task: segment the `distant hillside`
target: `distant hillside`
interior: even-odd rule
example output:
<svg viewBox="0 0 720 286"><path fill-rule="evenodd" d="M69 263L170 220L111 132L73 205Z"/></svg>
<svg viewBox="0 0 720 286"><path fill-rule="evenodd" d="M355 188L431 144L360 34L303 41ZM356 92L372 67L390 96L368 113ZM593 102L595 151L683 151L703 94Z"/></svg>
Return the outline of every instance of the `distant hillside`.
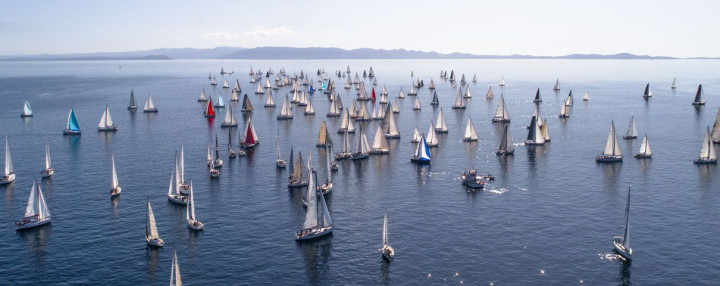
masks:
<svg viewBox="0 0 720 286"><path fill-rule="evenodd" d="M261 47L253 48L229 47L218 47L211 49L178 48L168 49L157 49L140 51L75 54L52 54L17 56L0 56L0 61L51 61L108 60L158 60L181 59L625 59L677 59L673 57L638 55L623 53L610 55L590 54L573 54L561 56L506 55L477 55L465 53L453 53L445 54L441 53L399 49L390 50L365 48L348 50L337 48L310 47L306 48L280 47ZM700 58L704 59L718 59L716 58Z"/></svg>

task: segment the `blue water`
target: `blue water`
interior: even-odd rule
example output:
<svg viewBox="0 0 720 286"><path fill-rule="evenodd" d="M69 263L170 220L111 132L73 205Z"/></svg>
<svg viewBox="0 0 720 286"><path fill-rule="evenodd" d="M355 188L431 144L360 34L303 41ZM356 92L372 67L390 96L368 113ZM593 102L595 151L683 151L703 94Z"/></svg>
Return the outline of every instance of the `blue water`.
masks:
<svg viewBox="0 0 720 286"><path fill-rule="evenodd" d="M720 61L692 60L398 60L258 61L179 61L0 62L0 136L8 135L17 178L13 184L0 188L4 194L0 209L0 277L13 284L165 284L169 278L173 249L177 250L183 280L189 284L373 285L378 284L560 285L583 284L695 285L716 283L720 267L720 177L716 166L694 166L706 126L712 125L720 103L720 81L716 76ZM275 169L275 136L279 127L281 152L287 161L291 145L322 170L324 150L314 148L320 123L327 119L333 142L342 142L337 132L339 118L326 118L328 100L318 92L311 98L317 114L307 117L296 107L294 120L279 122L275 119L287 88L273 92L278 108L263 109L264 97L255 95L248 74L249 68L311 74L313 79L318 68L344 71L349 64L353 75L373 66L380 88L386 84L391 102L401 86L409 92L412 72L427 84L434 79L450 132L440 136L440 147L431 149L433 164L419 168L409 162L415 145L409 143L414 126L424 133L439 111L430 107L431 95L426 88L419 91L422 111L412 111L413 97L401 101L398 119L402 139L390 141L391 153L359 162L342 162L335 176L335 188L327 200L336 225L333 236L310 243L295 243L294 232L301 228L304 214L300 193L286 190L287 172ZM234 68L230 86L238 77L256 110L250 115L262 142L249 157L230 160L222 147L225 164L219 180L211 180L205 166L206 143L217 133L222 144L227 143L228 131L220 128L224 109L211 124L203 116L203 104L196 102L202 87L216 98L219 88L209 87L207 75L223 68ZM53 219L49 226L16 233L13 222L22 216L32 183L42 169L45 137L50 143L56 176L41 183ZM183 144L186 152L186 176L194 183L197 216L206 226L202 233L189 232L184 219L185 209L165 199L174 156ZM619 133L625 133L630 117L634 115L640 134L648 134L655 155L650 161L631 158L640 148L640 139L620 142L626 159L620 164L596 164L593 157L602 152L612 119ZM544 99L540 109L549 125L552 142L542 147L521 147L534 108L532 100L538 87ZM623 263L612 253L612 236L621 234L627 186L632 185L632 264ZM503 125L490 123L501 91L505 97L512 121L508 126L517 146L514 157L495 157ZM464 111L450 110L457 91L439 77L440 70L452 70L470 80L477 73L478 83L469 83L474 96ZM144 238L145 197L153 204L160 235L166 242L164 249L148 250ZM461 171L471 167L496 176L484 192L467 193L458 180ZM382 263L379 253L383 211L388 211L391 242L397 253L391 264ZM160 112L153 114L126 111L131 88L141 109L149 93ZM110 156L114 153L123 194L116 200L110 200ZM74 108L84 135L78 137L62 136L70 106ZM119 132L99 134L95 128L107 103ZM576 99L569 120L553 119L571 88ZM461 142L467 116L471 116L481 139L475 143ZM698 109L690 105L698 84L704 85L708 104ZM356 92L342 89L344 79L336 79L346 109ZM19 118L25 99L31 102L35 118ZM655 95L647 102L641 96L647 82ZM490 85L496 94L494 101L483 98ZM364 125L371 139L377 122ZM556 78L563 88L557 93L551 91ZM496 84L503 75L508 85L502 90ZM240 131L232 130L233 142L238 144ZM669 89L673 78L678 77L678 89ZM590 94L590 102L581 101L584 90ZM236 112L242 127L248 117Z"/></svg>

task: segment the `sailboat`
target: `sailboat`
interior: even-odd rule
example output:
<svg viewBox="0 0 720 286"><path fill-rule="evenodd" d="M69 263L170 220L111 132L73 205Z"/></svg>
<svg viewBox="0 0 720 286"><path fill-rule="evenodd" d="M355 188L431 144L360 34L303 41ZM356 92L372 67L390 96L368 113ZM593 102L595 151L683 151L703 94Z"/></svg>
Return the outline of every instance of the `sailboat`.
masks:
<svg viewBox="0 0 720 286"><path fill-rule="evenodd" d="M560 118L569 118L569 109L567 104L563 103L561 106L561 110L559 115L557 116Z"/></svg>
<svg viewBox="0 0 720 286"><path fill-rule="evenodd" d="M367 141L367 139L361 127L358 138L358 141L355 148L355 152L353 152L351 156L351 160L360 160L367 159L369 154L369 145Z"/></svg>
<svg viewBox="0 0 720 286"><path fill-rule="evenodd" d="M637 158L651 158L652 154L652 153L648 139L646 134L643 138L640 149L639 153L635 154L634 157Z"/></svg>
<svg viewBox="0 0 720 286"><path fill-rule="evenodd" d="M252 148L259 144L259 139L256 132L254 127L250 119L249 118L243 133L243 137L240 140L240 144L242 148ZM216 139L217 141L217 136Z"/></svg>
<svg viewBox="0 0 720 286"><path fill-rule="evenodd" d="M702 144L700 153L698 158L694 160L694 164L717 164L717 156L716 151L710 136L709 127L706 130L705 137Z"/></svg>
<svg viewBox="0 0 720 286"><path fill-rule="evenodd" d="M437 147L439 144L439 142L435 127L431 119L431 124L428 131L427 141L426 143L428 147Z"/></svg>
<svg viewBox="0 0 720 286"><path fill-rule="evenodd" d="M512 138L508 130L507 124L504 128L504 130L503 135L500 142L498 150L496 151L496 155L513 155L514 153L514 146L512 142Z"/></svg>
<svg viewBox="0 0 720 286"><path fill-rule="evenodd" d="M415 97L415 101L412 109L415 110L421 110L421 106L419 101L418 98L419 97Z"/></svg>
<svg viewBox="0 0 720 286"><path fill-rule="evenodd" d="M589 101L589 95L587 91L585 93L584 91L583 101Z"/></svg>
<svg viewBox="0 0 720 286"><path fill-rule="evenodd" d="M556 79L556 82L553 88L554 91L559 91L560 89L559 79Z"/></svg>
<svg viewBox="0 0 720 286"><path fill-rule="evenodd" d="M494 94L492 90L492 86L490 86L489 85L488 90L486 94L486 99L492 99L494 96Z"/></svg>
<svg viewBox="0 0 720 286"><path fill-rule="evenodd" d="M389 139L395 139L400 138L400 134L395 117L395 116L393 112L386 112L385 120L387 123L387 132L385 133L385 137Z"/></svg>
<svg viewBox="0 0 720 286"><path fill-rule="evenodd" d="M232 135L229 129L228 134L228 145L227 143L228 149L228 155L230 159L234 159L237 157L237 153L233 150L232 139ZM241 150L239 150L240 152L245 153L245 151Z"/></svg>
<svg viewBox="0 0 720 286"><path fill-rule="evenodd" d="M614 122L611 122L611 127L603 153L603 154L596 156L596 162L622 162L623 157L621 149L619 145L614 126Z"/></svg>
<svg viewBox="0 0 720 286"><path fill-rule="evenodd" d="M333 187L332 176L331 172L332 167L330 158L332 153L332 145L325 146L326 150L326 180L323 184L319 186L321 191L323 195L330 193Z"/></svg>
<svg viewBox="0 0 720 286"><path fill-rule="evenodd" d="M462 93L460 89L458 89L458 93L457 94L456 99L453 106L452 105L452 109L464 109L466 108ZM468 86L467 85L469 91L469 84Z"/></svg>
<svg viewBox="0 0 720 286"><path fill-rule="evenodd" d="M431 103L432 106L438 106L439 104L439 100L436 90L433 94L433 97Z"/></svg>
<svg viewBox="0 0 720 286"><path fill-rule="evenodd" d="M215 76L213 75L210 80L210 85L215 86L217 85L217 81Z"/></svg>
<svg viewBox="0 0 720 286"><path fill-rule="evenodd" d="M533 115L532 119L531 117L531 122L527 138L525 142L526 145L541 145L545 144L545 140L540 126L537 121L537 115Z"/></svg>
<svg viewBox="0 0 720 286"><path fill-rule="evenodd" d="M274 101L273 96L271 91L269 91L265 102L264 107L275 107L276 105Z"/></svg>
<svg viewBox="0 0 720 286"><path fill-rule="evenodd" d="M333 96L335 97L332 97L332 101L330 103L330 107L328 112L326 116L329 117L338 117L341 115L340 108L341 103L339 103L341 99L337 96Z"/></svg>
<svg viewBox="0 0 720 286"><path fill-rule="evenodd" d="M327 125L325 121L324 120L321 124L318 136L318 142L315 147L324 147L330 145L332 145L331 139L329 135L329 133L327 129Z"/></svg>
<svg viewBox="0 0 720 286"><path fill-rule="evenodd" d="M277 117L278 120L284 120L291 119L294 117L293 116L290 104L287 95L286 95L284 100L283 103L280 114Z"/></svg>
<svg viewBox="0 0 720 286"><path fill-rule="evenodd" d="M357 115L358 116L354 119L357 121L368 121L372 119L367 109L367 104L366 106L365 102L361 102L363 103L358 103L359 105L359 109Z"/></svg>
<svg viewBox="0 0 720 286"><path fill-rule="evenodd" d="M574 102L573 98L572 89L571 89L564 103L564 104L568 106L572 106Z"/></svg>
<svg viewBox="0 0 720 286"><path fill-rule="evenodd" d="M131 90L130 98L128 107L126 108L129 110L135 110L137 109L137 105L133 90Z"/></svg>
<svg viewBox="0 0 720 286"><path fill-rule="evenodd" d="M712 129L711 136L712 141L716 144L720 143L720 109L718 109L718 112L717 112L715 121Z"/></svg>
<svg viewBox="0 0 720 286"><path fill-rule="evenodd" d="M220 157L219 150L219 144L217 135L216 133L215 144L215 154L213 162L213 165L218 168L222 167L223 163L223 161ZM241 140L241 147L243 143Z"/></svg>
<svg viewBox="0 0 720 286"><path fill-rule="evenodd" d="M189 185L185 182L184 171L184 145L181 145L181 150L180 154L179 161L176 161L176 177L179 190L180 194L184 195L188 195L189 193Z"/></svg>
<svg viewBox="0 0 720 286"><path fill-rule="evenodd" d="M355 128L353 120L351 120L350 112L347 109L343 109L342 118L340 126L338 133L341 134L345 132L350 133L355 133Z"/></svg>
<svg viewBox="0 0 720 286"><path fill-rule="evenodd" d="M243 98L243 103L242 105L241 112L245 113L249 112L253 112L253 108L248 96L245 94Z"/></svg>
<svg viewBox="0 0 720 286"><path fill-rule="evenodd" d="M551 135L550 137L548 122L546 121L544 121L541 127L541 132L544 139L546 143L552 142L551 141Z"/></svg>
<svg viewBox="0 0 720 286"><path fill-rule="evenodd" d="M222 87L225 88L229 88L229 84L227 80L228 79L224 79L224 81Z"/></svg>
<svg viewBox="0 0 720 286"><path fill-rule="evenodd" d="M257 89L255 93L256 94L264 94L265 92L265 91L261 83L258 83Z"/></svg>
<svg viewBox="0 0 720 286"><path fill-rule="evenodd" d="M178 170L178 161L176 155L175 162L175 166L172 171L171 174L169 186L167 195L169 200L174 203L186 205L188 201L188 197L180 192L180 185L178 181L180 181L179 174L180 170Z"/></svg>
<svg viewBox="0 0 720 286"><path fill-rule="evenodd" d="M238 79L237 78L233 89L233 90L237 92L239 95L242 91L242 89Z"/></svg>
<svg viewBox="0 0 720 286"><path fill-rule="evenodd" d="M506 85L506 83L504 79L504 77L502 77L501 80L498 85L502 87Z"/></svg>
<svg viewBox="0 0 720 286"><path fill-rule="evenodd" d="M200 95L200 97L196 100L199 102L204 102L208 101L208 98L205 92L204 88L203 87Z"/></svg>
<svg viewBox="0 0 720 286"><path fill-rule="evenodd" d="M411 140L411 143L419 143L421 138L421 135L417 128L417 126L416 125L413 132L413 136Z"/></svg>
<svg viewBox="0 0 720 286"><path fill-rule="evenodd" d="M399 113L400 111L399 106L399 102L397 96L394 100L394 101L391 106L391 109L392 113Z"/></svg>
<svg viewBox="0 0 720 286"><path fill-rule="evenodd" d="M478 136L474 126L470 117L467 122L466 128L464 136L463 141L468 142L478 141Z"/></svg>
<svg viewBox="0 0 720 286"><path fill-rule="evenodd" d="M17 230L27 229L40 226L51 222L51 215L38 182L35 180L31 188L28 201L23 218L15 222Z"/></svg>
<svg viewBox="0 0 720 286"><path fill-rule="evenodd" d="M317 188L308 188L307 201L308 202L305 219L303 224L303 228L295 234L295 239L299 241L304 240L308 240L331 234L333 229L333 224L332 219L323 195L321 194L317 194ZM317 177L316 174L311 174L315 178L310 178L317 181Z"/></svg>
<svg viewBox="0 0 720 286"><path fill-rule="evenodd" d="M297 160L293 164L290 177L288 183L288 188L298 188L307 186L308 182L302 180L302 163L303 161L302 156L300 151ZM292 152L291 154L291 163L292 161Z"/></svg>
<svg viewBox="0 0 720 286"><path fill-rule="evenodd" d="M676 79L677 78L673 78L673 83L672 81L671 89L675 89L677 88Z"/></svg>
<svg viewBox="0 0 720 286"><path fill-rule="evenodd" d="M4 174L2 178L0 178L0 185L3 185L11 183L15 180L15 176L12 159L9 147L8 141L8 137L6 135L5 154L5 163Z"/></svg>
<svg viewBox="0 0 720 286"><path fill-rule="evenodd" d="M436 133L448 133L448 128L443 115L442 108L440 108L436 122L435 129Z"/></svg>
<svg viewBox="0 0 720 286"><path fill-rule="evenodd" d="M215 116L215 112L213 107L212 98L211 98L207 101L207 105L204 114L205 117L210 118L214 118Z"/></svg>
<svg viewBox="0 0 720 286"><path fill-rule="evenodd" d="M535 98L534 98L533 102L537 104L542 102L542 96L541 98L539 87L536 92Z"/></svg>
<svg viewBox="0 0 720 286"><path fill-rule="evenodd" d="M698 106L703 105L705 105L704 91L703 90L702 85L701 83L698 87L694 100L692 103L692 105Z"/></svg>
<svg viewBox="0 0 720 286"><path fill-rule="evenodd" d="M219 108L223 108L225 107L225 103L224 98L222 94L222 92L218 92L217 101L214 106L214 107Z"/></svg>
<svg viewBox="0 0 720 286"><path fill-rule="evenodd" d="M29 101L26 100L23 107L23 112L21 113L21 117L33 117L33 114Z"/></svg>
<svg viewBox="0 0 720 286"><path fill-rule="evenodd" d="M394 256L394 249L389 245L388 236L388 220L387 213L385 212L383 220L382 244L382 248L380 250L381 254L382 252L382 257L384 260L389 262L393 260Z"/></svg>
<svg viewBox="0 0 720 286"><path fill-rule="evenodd" d="M216 168L215 161L216 160L210 160L209 170L208 171L212 179L213 178L218 178L220 175L220 170Z"/></svg>
<svg viewBox="0 0 720 286"><path fill-rule="evenodd" d="M45 155L45 168L41 173L42 178L47 178L53 176L54 172L54 170L51 165L51 160L49 143L46 138Z"/></svg>
<svg viewBox="0 0 720 286"><path fill-rule="evenodd" d="M195 208L194 197L192 183L191 181L190 186L189 201L188 205L186 209L186 220L189 228L193 229L194 230L202 230L204 226L204 224L196 219Z"/></svg>
<svg viewBox="0 0 720 286"><path fill-rule="evenodd" d="M287 164L285 160L283 160L280 154L279 141L279 127L278 129L278 134L276 138L276 167L281 169L286 167Z"/></svg>
<svg viewBox="0 0 720 286"><path fill-rule="evenodd" d="M172 263L170 281L169 285L172 286L182 286L182 281L180 273L177 255L177 251L174 251L173 261Z"/></svg>
<svg viewBox="0 0 720 286"><path fill-rule="evenodd" d="M382 127L383 126L379 125L376 130L376 131L371 148L369 152L371 154L387 154L390 152L389 147L389 145L383 133Z"/></svg>
<svg viewBox="0 0 720 286"><path fill-rule="evenodd" d="M154 113L158 112L158 109L156 108L150 95L149 95L144 107L143 111L146 113Z"/></svg>
<svg viewBox="0 0 720 286"><path fill-rule="evenodd" d="M651 97L652 97L652 92L649 87L649 83L647 83L647 84L644 91L643 96L643 98L647 99Z"/></svg>
<svg viewBox="0 0 720 286"><path fill-rule="evenodd" d="M492 122L510 122L510 120L506 105L505 103L503 94L501 94L497 109L496 110L494 117L492 118Z"/></svg>
<svg viewBox="0 0 720 286"><path fill-rule="evenodd" d="M106 107L101 117L100 121L98 125L98 131L117 131L117 127L114 124L109 110L109 106L107 104Z"/></svg>
<svg viewBox="0 0 720 286"><path fill-rule="evenodd" d="M411 162L419 164L429 164L431 159L431 157L427 143L424 134L422 134L419 142L417 143L415 152L414 153L413 157L411 157Z"/></svg>
<svg viewBox="0 0 720 286"><path fill-rule="evenodd" d="M409 96L415 96L417 95L417 91L415 87L414 82L412 86L411 84L411 87L410 91L406 94Z"/></svg>
<svg viewBox="0 0 720 286"><path fill-rule="evenodd" d="M630 121L628 129L626 133L627 134L623 136L623 139L636 139L638 135L638 132L634 121L634 117L631 117L631 121Z"/></svg>
<svg viewBox="0 0 720 286"><path fill-rule="evenodd" d="M63 132L64 135L81 135L81 131L75 114L73 108L71 108L68 117L66 127Z"/></svg>
<svg viewBox="0 0 720 286"><path fill-rule="evenodd" d="M631 260L632 253L632 249L630 246L630 188L629 186L628 191L627 199L625 207L625 224L623 227L623 235L613 237L614 250L623 257L628 260Z"/></svg>
<svg viewBox="0 0 720 286"><path fill-rule="evenodd" d="M146 210L146 224L145 228L146 232L145 237L146 235L146 242L149 246L154 247L161 247L164 245L164 241L160 238L157 229L155 217L150 203L147 197Z"/></svg>
<svg viewBox="0 0 720 286"><path fill-rule="evenodd" d="M121 186L119 185L117 173L115 164L114 155L111 155L112 172L111 179L111 192L110 190L111 197L114 197L120 195L122 190Z"/></svg>
<svg viewBox="0 0 720 286"><path fill-rule="evenodd" d="M405 94L402 87L401 87L397 98L405 98Z"/></svg>
<svg viewBox="0 0 720 286"><path fill-rule="evenodd" d="M350 140L348 134L349 133L346 129L343 136L343 141L342 148L340 152L336 154L335 159L338 160L346 159L351 157L352 156L352 152L350 150Z"/></svg>
<svg viewBox="0 0 720 286"><path fill-rule="evenodd" d="M237 127L238 123L234 115L232 105L228 105L228 109L226 111L225 117L223 122L221 123L221 127ZM212 105L208 105L209 107Z"/></svg>
<svg viewBox="0 0 720 286"><path fill-rule="evenodd" d="M315 111L313 107L310 99L308 98L306 99L307 103L306 107L304 111L304 115L314 115L315 113Z"/></svg>

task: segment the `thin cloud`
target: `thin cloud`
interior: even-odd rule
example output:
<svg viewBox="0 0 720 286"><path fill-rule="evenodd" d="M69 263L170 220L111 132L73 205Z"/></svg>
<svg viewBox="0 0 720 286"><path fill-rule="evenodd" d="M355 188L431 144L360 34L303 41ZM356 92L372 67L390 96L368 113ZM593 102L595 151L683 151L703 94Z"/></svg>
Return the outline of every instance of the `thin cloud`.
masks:
<svg viewBox="0 0 720 286"><path fill-rule="evenodd" d="M273 28L267 27L257 27L245 33L244 35L254 39L258 39L271 37L278 36L291 36L297 33L288 28L282 27L277 27Z"/></svg>
<svg viewBox="0 0 720 286"><path fill-rule="evenodd" d="M218 39L227 40L238 38L238 35L233 33L225 32L214 32L210 33L207 33L202 35L202 37L209 38L214 38Z"/></svg>

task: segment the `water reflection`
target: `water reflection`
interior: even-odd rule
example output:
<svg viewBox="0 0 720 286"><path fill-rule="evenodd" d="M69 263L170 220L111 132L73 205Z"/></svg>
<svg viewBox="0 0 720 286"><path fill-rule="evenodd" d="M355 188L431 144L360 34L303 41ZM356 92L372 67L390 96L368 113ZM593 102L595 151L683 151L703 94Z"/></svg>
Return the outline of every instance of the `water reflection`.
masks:
<svg viewBox="0 0 720 286"><path fill-rule="evenodd" d="M707 189L705 190L710 190L711 185L713 177L715 176L717 165L713 164L694 164L696 165L698 169L700 188Z"/></svg>
<svg viewBox="0 0 720 286"><path fill-rule="evenodd" d="M51 224L46 224L46 225L30 229L19 231L17 233L25 242L30 255L34 259L35 263L34 264L38 266L40 270L45 271L46 253L46 249L51 231Z"/></svg>
<svg viewBox="0 0 720 286"><path fill-rule="evenodd" d="M380 268L382 280L382 284L385 285L389 285L390 281L389 275L390 273L390 263L382 259L382 264L381 262Z"/></svg>
<svg viewBox="0 0 720 286"><path fill-rule="evenodd" d="M146 245L146 258L148 270L148 280L151 282L148 284L155 284L156 280L157 271L159 266L159 253L162 248L151 247Z"/></svg>
<svg viewBox="0 0 720 286"><path fill-rule="evenodd" d="M622 168L622 162L617 162L613 163L597 163L602 170L603 176L603 180L606 190L616 190L618 187L619 180L619 175Z"/></svg>
<svg viewBox="0 0 720 286"><path fill-rule="evenodd" d="M428 165L412 164L415 165L416 171L417 182L421 185L425 185L430 177L431 167L432 166Z"/></svg>
<svg viewBox="0 0 720 286"><path fill-rule="evenodd" d="M631 274L630 268L631 264L631 261L627 260L619 259L620 263L620 271L618 279L617 278L618 285L632 285L631 280L630 282Z"/></svg>
<svg viewBox="0 0 720 286"><path fill-rule="evenodd" d="M64 136L64 137L68 144L70 152L70 159L74 162L76 162L78 158L78 154L80 146L80 136L74 136L70 135L72 136Z"/></svg>
<svg viewBox="0 0 720 286"><path fill-rule="evenodd" d="M14 182L10 184L8 184L3 186L5 193L5 206L6 210L13 210L14 208L13 204L14 200Z"/></svg>
<svg viewBox="0 0 720 286"><path fill-rule="evenodd" d="M112 214L114 220L117 220L115 219L119 218L119 208L120 196L111 196Z"/></svg>
<svg viewBox="0 0 720 286"><path fill-rule="evenodd" d="M331 256L332 242L332 233L326 236L310 241L297 242L297 246L301 249L304 261L306 279L307 277L309 285L316 285L328 280L326 278L330 269L329 260Z"/></svg>

